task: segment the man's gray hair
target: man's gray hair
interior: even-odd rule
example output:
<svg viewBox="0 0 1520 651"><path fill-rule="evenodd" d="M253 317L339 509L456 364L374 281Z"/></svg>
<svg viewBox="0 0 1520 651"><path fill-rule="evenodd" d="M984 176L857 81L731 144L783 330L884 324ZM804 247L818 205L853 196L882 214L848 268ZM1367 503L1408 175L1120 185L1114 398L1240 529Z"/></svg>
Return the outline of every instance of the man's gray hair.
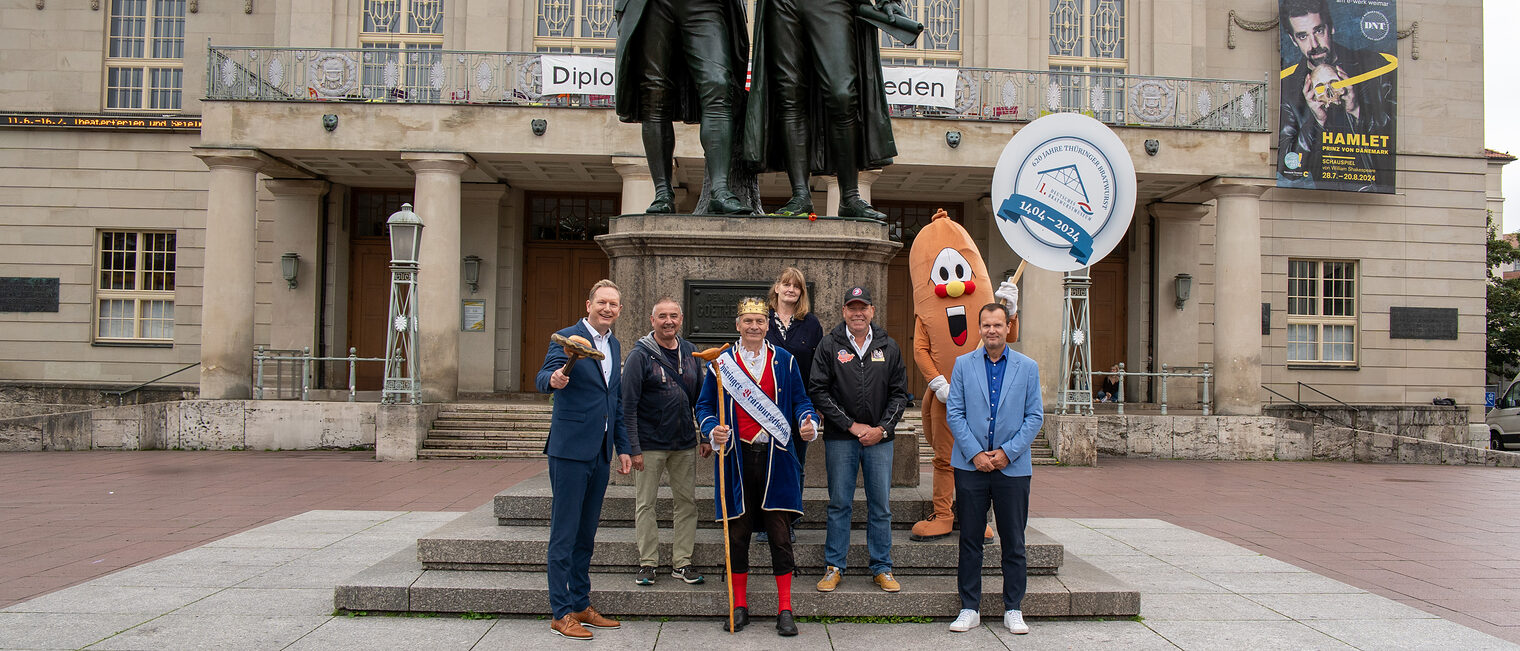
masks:
<svg viewBox="0 0 1520 651"><path fill-rule="evenodd" d="M665 294L656 299L651 309L651 317L658 313L658 308L661 304L670 303L675 305L677 309L677 314L682 313L683 309L679 301L671 295Z"/></svg>

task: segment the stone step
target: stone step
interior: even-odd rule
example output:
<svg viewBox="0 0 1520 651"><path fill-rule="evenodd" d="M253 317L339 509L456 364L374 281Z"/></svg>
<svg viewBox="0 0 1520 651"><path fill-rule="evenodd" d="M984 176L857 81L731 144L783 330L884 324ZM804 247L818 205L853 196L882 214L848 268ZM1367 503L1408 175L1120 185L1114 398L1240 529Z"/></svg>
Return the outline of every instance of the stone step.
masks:
<svg viewBox="0 0 1520 651"><path fill-rule="evenodd" d="M340 583L334 591L335 608L347 611L431 613L493 613L523 615L549 615L547 584L543 572L425 570L413 545ZM902 592L889 594L877 589L866 572L848 571L837 591L821 594L812 587L819 575L800 575L793 581L792 608L797 616L863 617L868 616L911 616L954 617L961 606L953 568L938 576L902 576ZM691 586L668 576L668 568L651 587L635 585L632 573L591 573L592 602L599 611L615 617L722 617L727 609L722 570L707 573L707 582ZM1129 617L1139 614L1141 596L1134 588L1077 557L1067 556L1060 575L1030 575L1022 608L1027 617ZM774 617L777 603L774 582L756 573L749 582L748 604L752 616ZM983 579L982 615L994 618L1002 613L1001 576L994 570ZM773 624L763 620L752 625L765 629Z"/></svg>
<svg viewBox="0 0 1520 651"><path fill-rule="evenodd" d="M499 526L489 504L476 509L417 541L418 558L427 569L518 571L544 571L548 546L549 526ZM958 559L959 541L955 535L928 542L911 542L908 530L894 530L891 554L895 574L915 575L952 573ZM591 564L591 572L631 573L640 564L635 531L630 527L604 524L599 528ZM1064 548L1036 530L1030 528L1026 535L1026 558L1029 574L1053 574L1061 568ZM825 531L818 529L798 529L792 551L800 574L821 575L826 565L824 558ZM700 528L696 534L692 563L702 572L722 572L724 557L722 528ZM864 569L869 565L865 530L853 530L845 559L847 567ZM749 557L753 574L770 574L769 545L752 543ZM669 522L663 523L659 566L672 567ZM1002 547L996 542L985 546L984 568L997 569Z"/></svg>
<svg viewBox="0 0 1520 651"><path fill-rule="evenodd" d="M440 449L424 447L418 450L418 459L453 459L457 460L480 459L527 459L531 458L540 459L544 458L541 447L535 451L520 451L477 449Z"/></svg>
<svg viewBox="0 0 1520 651"><path fill-rule="evenodd" d="M495 517L501 525L524 525L547 526L549 520L551 492L547 473L539 473L501 492L493 500ZM928 473L924 473L919 486L890 488L889 501L894 529L909 529L915 523L927 517L931 511L929 504L932 494L932 481ZM613 484L608 486L603 502L601 520L604 526L633 526L636 490L632 485ZM803 488L803 515L798 529L821 529L825 527L828 498L827 488ZM696 493L699 528L721 527L714 517L715 505L711 486L698 486ZM668 523L674 512L670 490L667 486L660 486L655 511L658 520ZM866 505L863 490L857 489L852 510L852 527L864 528Z"/></svg>
<svg viewBox="0 0 1520 651"><path fill-rule="evenodd" d="M494 430L475 430L429 429L428 434L428 439L482 440L517 441L531 442L541 448L547 437L547 432L541 433L531 433L498 431Z"/></svg>
<svg viewBox="0 0 1520 651"><path fill-rule="evenodd" d="M543 440L536 441L519 439L483 438L463 438L435 437L430 435L424 444L426 449L471 449L526 450L542 452L543 448Z"/></svg>
<svg viewBox="0 0 1520 651"><path fill-rule="evenodd" d="M549 426L549 420L547 416L539 420L523 421L501 419L497 420L487 419L465 418L437 419L432 423L431 428L436 429L473 429L514 431L519 430L542 431L547 433Z"/></svg>

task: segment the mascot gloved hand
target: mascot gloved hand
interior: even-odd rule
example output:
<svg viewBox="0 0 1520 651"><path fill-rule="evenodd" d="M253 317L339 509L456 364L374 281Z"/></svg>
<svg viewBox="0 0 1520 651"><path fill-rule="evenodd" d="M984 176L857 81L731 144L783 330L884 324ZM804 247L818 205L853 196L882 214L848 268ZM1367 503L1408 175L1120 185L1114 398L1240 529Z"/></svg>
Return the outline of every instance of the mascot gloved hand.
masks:
<svg viewBox="0 0 1520 651"><path fill-rule="evenodd" d="M1001 283L998 289L994 292L994 296L1002 302L1009 308L1010 316L1018 316L1019 294L1019 290L1012 277L1008 279Z"/></svg>
<svg viewBox="0 0 1520 651"><path fill-rule="evenodd" d="M949 383L942 374L929 381L928 388L942 403L947 403L949 395Z"/></svg>
<svg viewBox="0 0 1520 651"><path fill-rule="evenodd" d="M972 333L980 307L994 301L994 288L982 257L968 232L941 209L915 237L909 253L909 269L913 290L915 313L914 358L916 367L929 385L922 402L924 436L934 450L932 511L928 518L913 525L911 540L919 541L932 540L948 536L953 528L954 472L951 463L953 440L946 419L950 375L957 357L975 349L981 343ZM988 527L984 536L992 538L992 529Z"/></svg>

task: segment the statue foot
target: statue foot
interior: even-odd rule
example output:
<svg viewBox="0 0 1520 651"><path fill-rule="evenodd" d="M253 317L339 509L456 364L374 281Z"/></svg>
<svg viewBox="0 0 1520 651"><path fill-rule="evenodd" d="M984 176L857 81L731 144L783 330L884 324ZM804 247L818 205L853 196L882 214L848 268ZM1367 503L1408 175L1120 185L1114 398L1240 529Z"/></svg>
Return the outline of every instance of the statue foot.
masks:
<svg viewBox="0 0 1520 651"><path fill-rule="evenodd" d="M814 209L810 197L806 196L794 195L788 202L774 212L773 214L789 216L805 216L813 213Z"/></svg>
<svg viewBox="0 0 1520 651"><path fill-rule="evenodd" d="M725 189L713 190L708 206L708 213L718 215L748 215L753 214L753 210L741 202L732 192Z"/></svg>
<svg viewBox="0 0 1520 651"><path fill-rule="evenodd" d="M839 210L839 217L864 218L882 221L886 221L886 215L874 208L862 199L858 197L850 197L840 202Z"/></svg>
<svg viewBox="0 0 1520 651"><path fill-rule="evenodd" d="M657 193L654 200L647 209L645 213L652 214L666 214L675 212L674 197L668 194Z"/></svg>

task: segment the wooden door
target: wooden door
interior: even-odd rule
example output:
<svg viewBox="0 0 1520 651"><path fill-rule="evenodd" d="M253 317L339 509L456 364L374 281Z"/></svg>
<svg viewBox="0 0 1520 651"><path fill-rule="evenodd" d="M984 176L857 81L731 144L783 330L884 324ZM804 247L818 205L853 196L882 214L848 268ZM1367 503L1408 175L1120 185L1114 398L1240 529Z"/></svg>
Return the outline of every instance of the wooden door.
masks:
<svg viewBox="0 0 1520 651"><path fill-rule="evenodd" d="M348 330L347 340L361 358L384 358L388 326L389 302L389 272L390 252L388 240L381 238L354 238L350 243L351 255ZM383 362L364 362L356 365L356 386L358 390L381 390L384 374ZM346 356L346 350L333 356Z"/></svg>
<svg viewBox="0 0 1520 651"><path fill-rule="evenodd" d="M537 374L547 353L550 335L584 317L587 292L594 283L609 276L610 262L604 251L593 242L547 241L527 243L524 253L523 282L523 336L521 341L520 386L523 391L533 391Z"/></svg>
<svg viewBox="0 0 1520 651"><path fill-rule="evenodd" d="M1125 361L1127 334L1127 258L1121 255L1123 244L1120 249L1089 269L1092 281L1089 297L1092 370L1096 375L1106 371L1113 365ZM1095 377L1094 384L1101 382Z"/></svg>
<svg viewBox="0 0 1520 651"><path fill-rule="evenodd" d="M917 369L913 355L915 315L911 281L907 262L908 258L907 247L905 247L888 265L887 309L885 316L885 326L889 335L899 344L907 372L907 389L917 403L924 394L928 384Z"/></svg>

